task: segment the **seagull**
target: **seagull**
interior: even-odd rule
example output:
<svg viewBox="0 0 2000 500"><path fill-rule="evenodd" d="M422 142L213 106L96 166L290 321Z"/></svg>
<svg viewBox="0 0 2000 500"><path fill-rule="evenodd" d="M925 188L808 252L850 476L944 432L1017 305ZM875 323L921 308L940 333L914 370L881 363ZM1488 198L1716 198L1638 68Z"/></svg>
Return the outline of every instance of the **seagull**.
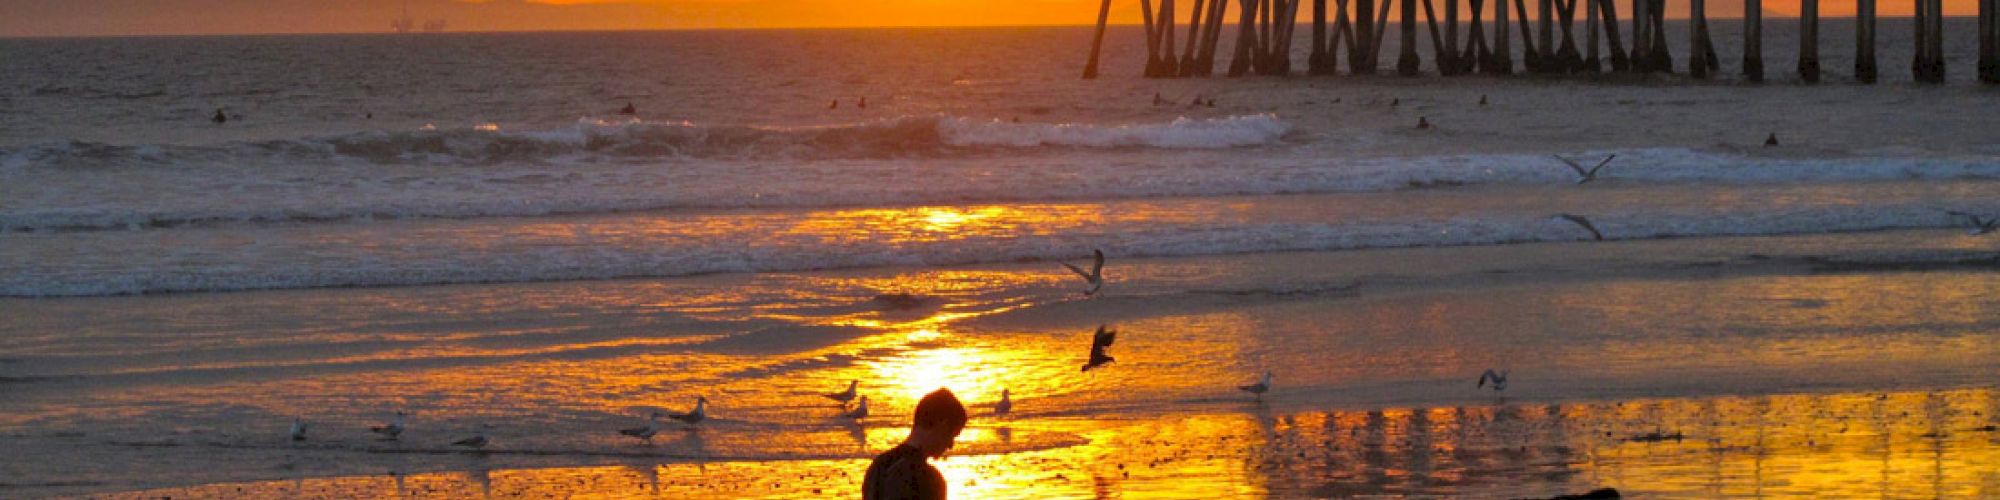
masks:
<svg viewBox="0 0 2000 500"><path fill-rule="evenodd" d="M397 411L394 419L389 423L385 425L375 426L370 427L371 432L385 436L385 440L396 440L405 429L404 420L405 412Z"/></svg>
<svg viewBox="0 0 2000 500"><path fill-rule="evenodd" d="M228 120L228 118L222 109L218 108L211 119L211 121L217 124L225 124Z"/></svg>
<svg viewBox="0 0 2000 500"><path fill-rule="evenodd" d="M1969 219L1973 226L1968 232L1968 234L1975 235L1982 235L1994 232L2000 225L2000 218L1983 218L1979 215L1965 212L1953 211L1948 211L1949 214L1954 215L1961 216Z"/></svg>
<svg viewBox="0 0 2000 500"><path fill-rule="evenodd" d="M1483 388L1490 380L1493 391L1505 391L1507 384L1508 371L1504 370L1497 372L1489 368L1483 372L1476 387Z"/></svg>
<svg viewBox="0 0 2000 500"><path fill-rule="evenodd" d="M857 394L857 390L858 380L851 380L850 383L844 391L822 395L827 398L841 403L843 407L849 402L854 400Z"/></svg>
<svg viewBox="0 0 2000 500"><path fill-rule="evenodd" d="M1101 325L1094 334L1088 362L1082 366L1082 371L1087 371L1115 360L1106 353L1106 349L1113 344L1117 332L1113 330L1108 330L1105 325Z"/></svg>
<svg viewBox="0 0 2000 500"><path fill-rule="evenodd" d="M1261 395L1267 392L1270 388L1274 376L1272 372L1267 371L1259 382L1253 384L1241 385L1239 389L1256 395L1257 399L1261 402Z"/></svg>
<svg viewBox="0 0 2000 500"><path fill-rule="evenodd" d="M697 404L694 409L686 413L668 413L668 417L685 423L690 426L692 426L706 419L705 409L706 401L705 397L697 397Z"/></svg>
<svg viewBox="0 0 2000 500"><path fill-rule="evenodd" d="M1004 415L1008 414L1013 406L1010 396L1009 390L1003 388L1002 397L994 406L994 415Z"/></svg>
<svg viewBox="0 0 2000 500"><path fill-rule="evenodd" d="M465 447L477 450L481 449L489 444L490 440L486 433L486 428L491 426L483 424L477 428L474 436L458 440L451 443L452 446L456 446Z"/></svg>
<svg viewBox="0 0 2000 500"><path fill-rule="evenodd" d="M1100 290L1103 284L1102 273L1104 262L1104 255L1101 249L1093 249L1094 262L1090 271L1086 273L1083 269L1065 262L1061 264L1090 283L1090 288L1082 293L1087 296L1092 295Z"/></svg>
<svg viewBox="0 0 2000 500"><path fill-rule="evenodd" d="M290 428L289 434L291 441L304 441L310 425L296 416Z"/></svg>
<svg viewBox="0 0 2000 500"><path fill-rule="evenodd" d="M840 417L852 420L859 420L869 416L868 401L867 396L860 396L856 405L853 409L843 412Z"/></svg>
<svg viewBox="0 0 2000 500"><path fill-rule="evenodd" d="M650 445L652 437L660 430L660 425L658 420L661 416L660 412L655 411L650 414L647 425L640 427L622 429L617 432L623 435L639 438Z"/></svg>
<svg viewBox="0 0 2000 500"><path fill-rule="evenodd" d="M1571 160L1558 155L1553 156L1557 159L1563 162L1577 173L1578 177L1577 184L1583 184L1591 181L1596 180L1597 174L1617 156L1615 154L1607 157L1596 165L1586 170L1578 164Z"/></svg>
<svg viewBox="0 0 2000 500"><path fill-rule="evenodd" d="M1590 232L1595 240L1602 241L1604 238L1600 231L1586 218L1582 216L1566 213L1562 213L1551 218L1566 220L1573 223Z"/></svg>

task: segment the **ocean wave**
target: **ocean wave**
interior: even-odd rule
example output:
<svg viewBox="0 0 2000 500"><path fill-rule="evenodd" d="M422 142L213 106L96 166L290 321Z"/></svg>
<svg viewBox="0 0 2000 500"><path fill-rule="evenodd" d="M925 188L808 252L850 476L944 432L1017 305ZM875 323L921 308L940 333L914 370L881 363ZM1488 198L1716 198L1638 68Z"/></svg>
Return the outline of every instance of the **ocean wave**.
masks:
<svg viewBox="0 0 2000 500"><path fill-rule="evenodd" d="M179 239L171 252L117 252L107 249L157 246L155 237L139 232L102 233L81 241L57 237L15 239L16 250L52 254L82 244L107 248L67 262L16 261L0 279L0 297L90 296L283 289L406 286L672 277L745 272L786 272L902 266L928 267L1052 261L1076 257L1078 234L1090 234L1090 242L1121 258L1537 243L1588 240L1588 232L1539 212L1432 218L1226 224L1170 223L1102 232L986 236L910 242L891 235L847 239L837 247L827 247L819 234L777 234L759 229L756 215L745 218L740 231L690 238L635 235L495 239L489 235L508 233L508 222L484 222L442 233L396 236L401 230L364 225L341 232L249 230L239 237L226 233ZM1822 206L1755 214L1632 211L1596 214L1592 218L1607 240L1840 233L1954 227L1964 224L1928 201L1866 206ZM324 250L325 241L348 241L369 239L366 248ZM1959 204L1947 208L1989 212L2000 208L1991 203ZM1991 251L1968 251L1918 257L1960 259L1968 252L1990 258ZM1337 293L1341 290L1270 290L1274 294ZM1940 238L1958 238L1961 231Z"/></svg>
<svg viewBox="0 0 2000 500"><path fill-rule="evenodd" d="M1272 114L1205 119L1182 118L1162 123L1108 124L1006 122L947 116L908 116L853 124L801 126L703 125L686 122L647 122L636 119L612 120L585 118L572 125L544 130L508 131L493 123L459 128L424 127L417 130L363 132L346 135L197 146L175 145L118 145L78 141L38 144L0 153L0 165L8 169L162 165L176 163L234 162L238 163L358 160L391 165L471 165L530 164L573 160L718 159L849 159L916 158L965 155L998 148L1140 148L1205 149L1261 145L1277 141L1290 127Z"/></svg>

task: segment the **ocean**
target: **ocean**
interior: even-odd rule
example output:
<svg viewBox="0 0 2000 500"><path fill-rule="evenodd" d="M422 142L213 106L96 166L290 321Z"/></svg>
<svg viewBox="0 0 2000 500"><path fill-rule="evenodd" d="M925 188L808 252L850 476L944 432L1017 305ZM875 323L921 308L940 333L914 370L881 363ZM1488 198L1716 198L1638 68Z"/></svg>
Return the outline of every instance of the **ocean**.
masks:
<svg viewBox="0 0 2000 500"><path fill-rule="evenodd" d="M1078 497L1226 491L1220 496L1539 495L1606 485L1673 496L1872 491L1873 485L1813 481L1821 471L1878 472L1844 460L1882 456L1882 484L1925 483L1940 497L1993 495L1996 315L1995 238L1970 235L1965 213L2000 216L2000 93L1974 82L1970 37L1947 38L1948 84L1911 83L1907 20L1884 19L1881 85L1849 83L1851 23L1831 18L1822 28L1827 84L1794 82L1790 20L1768 19L1769 84L1740 81L1735 21L1713 22L1723 69L1713 82L1668 75L1138 79L1144 44L1135 26L1111 30L1102 79L1078 79L1092 30L1085 27L39 39L0 40L0 395L0 442L52 458L0 465L0 496L107 494L201 496L377 496L422 490L455 496L553 494L814 497L850 487L864 459L895 443L914 398L942 385L983 406L1009 386L1022 408L1013 418L976 421L949 476L978 497ZM640 448L608 431L652 408L683 410L704 394L718 420ZM868 426L836 422L816 397L854 379L878 397ZM1076 371L1082 336L1102 322L1124 327L1110 373ZM1111 256L1106 296L1088 299L1058 262L1084 262L1095 248ZM414 414L411 437L381 443L360 429L400 409ZM1470 383L1487 366L1513 366L1518 386L1497 402ZM1253 407L1230 386L1277 369L1281 389ZM1822 430L1761 427L1785 419L1879 430L1844 442ZM493 424L494 450L471 455L446 444ZM1798 460L1753 478L1731 463L1769 456ZM1562 160L1608 165L1597 181L1581 184ZM320 425L303 445L282 439L294 416ZM1903 463L1937 453L1934 474ZM1663 445L1644 432L1688 434Z"/></svg>

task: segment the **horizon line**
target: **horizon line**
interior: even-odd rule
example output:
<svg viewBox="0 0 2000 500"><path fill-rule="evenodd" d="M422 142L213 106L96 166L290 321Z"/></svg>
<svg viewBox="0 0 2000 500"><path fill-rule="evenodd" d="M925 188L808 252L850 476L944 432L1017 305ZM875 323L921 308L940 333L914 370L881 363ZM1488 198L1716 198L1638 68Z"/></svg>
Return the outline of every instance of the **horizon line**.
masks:
<svg viewBox="0 0 2000 500"><path fill-rule="evenodd" d="M484 34L567 34L590 33L632 33L742 31L834 31L857 30L942 29L1090 28L1095 28L1095 23L1078 24L1009 24L987 25L900 25L878 26L803 26L660 28L632 29L620 28L598 29L545 29L444 31L436 32L359 31L199 33L31 35L0 35L0 40L102 39L133 38L267 37L299 36L374 35L401 36L473 35ZM1784 13L1773 15L1767 12L1762 19L1800 19L1796 14ZM1878 15L1877 19L1912 19L1915 15ZM1108 23L1108 27L1143 27L1144 23ZM1742 16L1708 16L1709 20L1742 20ZM1820 20L1854 19L1858 16L1819 16ZM1976 15L1946 15L1945 19L1978 19ZM1668 17L1668 21L1689 21L1691 17ZM1399 25L1400 21L1391 19L1387 25Z"/></svg>

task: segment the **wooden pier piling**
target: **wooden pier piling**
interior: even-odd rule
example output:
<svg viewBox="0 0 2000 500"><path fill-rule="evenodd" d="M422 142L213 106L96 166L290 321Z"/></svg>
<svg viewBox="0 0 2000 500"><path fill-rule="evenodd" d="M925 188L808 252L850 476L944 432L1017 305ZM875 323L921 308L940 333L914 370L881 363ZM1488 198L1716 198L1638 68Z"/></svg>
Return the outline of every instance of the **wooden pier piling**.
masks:
<svg viewBox="0 0 2000 500"><path fill-rule="evenodd" d="M1698 79L1705 79L1709 77L1710 66L1706 60L1707 52L1703 42L1707 39L1707 26L1705 12L1705 0L1690 0L1690 44L1689 73L1690 77Z"/></svg>
<svg viewBox="0 0 2000 500"><path fill-rule="evenodd" d="M1328 0L1313 0L1311 43L1308 61L1308 75L1327 75L1334 74L1334 65L1326 60L1329 54L1327 46L1328 30L1326 10Z"/></svg>
<svg viewBox="0 0 2000 500"><path fill-rule="evenodd" d="M1453 55L1443 41L1438 21L1432 0L1421 0L1434 52L1434 61L1441 75L1448 76L1456 74L1453 68Z"/></svg>
<svg viewBox="0 0 2000 500"><path fill-rule="evenodd" d="M1461 69L1466 72L1495 73L1497 69L1494 63L1492 50L1486 39L1483 16L1485 4L1484 0L1468 0L1467 6L1470 17L1468 24L1466 43L1460 56Z"/></svg>
<svg viewBox="0 0 2000 500"><path fill-rule="evenodd" d="M1798 75L1803 82L1810 83L1816 83L1820 81L1820 69L1818 43L1818 0L1801 0L1801 9L1799 18L1800 26L1800 46L1798 60Z"/></svg>
<svg viewBox="0 0 2000 500"><path fill-rule="evenodd" d="M1979 42L1981 58L1980 57L1981 81L1987 83L2000 84L2000 0L1983 0L1979 6L1980 19L1984 21L1981 25Z"/></svg>
<svg viewBox="0 0 2000 500"><path fill-rule="evenodd" d="M1401 0L1400 17L1400 43L1397 67L1398 74L1405 77L1418 76L1420 67L1420 60L1416 51L1416 14L1417 0Z"/></svg>
<svg viewBox="0 0 2000 500"><path fill-rule="evenodd" d="M1509 4L1508 0L1491 0L1494 7L1494 19L1493 50L1489 73L1502 74L1511 74L1513 70L1513 63L1510 36L1510 28L1508 14Z"/></svg>
<svg viewBox="0 0 2000 500"><path fill-rule="evenodd" d="M1916 55L1913 61L1913 72L1916 81L1924 83L1943 83L1945 76L1945 70L1941 47L1942 29L1941 0L1915 0L1916 6Z"/></svg>
<svg viewBox="0 0 2000 500"><path fill-rule="evenodd" d="M1559 73L1572 73L1580 70L1582 65L1582 58L1576 46L1573 29L1574 21L1574 14L1577 0L1555 0L1556 14L1558 16L1561 36L1560 47L1554 51L1554 63L1549 71Z"/></svg>
<svg viewBox="0 0 2000 500"><path fill-rule="evenodd" d="M1439 65L1442 70L1448 67L1448 71L1441 71L1445 75L1455 75L1467 73L1471 70L1471 60L1463 57L1460 49L1459 26L1459 20L1460 0L1444 0L1445 6L1445 28L1443 53L1447 55L1439 59Z"/></svg>
<svg viewBox="0 0 2000 500"><path fill-rule="evenodd" d="M1086 66L1082 78L1087 79L1097 79L1101 48L1108 22L1108 16L1111 0L1102 0L1097 26Z"/></svg>
<svg viewBox="0 0 2000 500"><path fill-rule="evenodd" d="M1542 72L1557 72L1560 66L1557 60L1554 32L1556 0L1538 0L1537 25L1537 32L1538 40L1536 45L1543 65L1535 71Z"/></svg>
<svg viewBox="0 0 2000 500"><path fill-rule="evenodd" d="M1608 44L1607 48L1610 55L1612 70L1620 72L1630 71L1630 65L1620 37L1616 6L1616 0L1595 0L1600 4L1602 15L1602 27Z"/></svg>
<svg viewBox="0 0 2000 500"><path fill-rule="evenodd" d="M1354 14L1353 25L1354 41L1350 44L1349 73L1355 75L1371 75L1376 73L1377 67L1374 57L1378 53L1375 41L1379 39L1374 21L1375 17L1373 0L1352 0Z"/></svg>
<svg viewBox="0 0 2000 500"><path fill-rule="evenodd" d="M1877 83L1878 73L1875 42L1875 34L1877 23L1877 13L1876 0L1857 0L1856 37L1855 77L1861 83Z"/></svg>
<svg viewBox="0 0 2000 500"><path fill-rule="evenodd" d="M1749 82L1762 82L1765 78L1765 66L1762 58L1761 19L1761 6L1762 0L1744 0L1744 12L1743 75Z"/></svg>
<svg viewBox="0 0 2000 500"><path fill-rule="evenodd" d="M1651 25L1648 31L1653 39L1649 42L1650 54L1650 65L1657 71L1671 73L1673 69L1671 54L1666 40L1665 13L1666 0L1651 0L1648 11Z"/></svg>
<svg viewBox="0 0 2000 500"><path fill-rule="evenodd" d="M1653 71L1650 63L1651 57L1650 45L1652 38L1647 29L1650 24L1651 16L1647 13L1650 6L1650 0L1631 0L1633 41L1630 58L1633 72L1646 73Z"/></svg>
<svg viewBox="0 0 2000 500"><path fill-rule="evenodd" d="M1603 69L1599 56L1600 6L1601 2L1597 0L1584 0L1586 4L1585 25L1586 45L1584 58L1578 71L1589 73L1600 73Z"/></svg>
<svg viewBox="0 0 2000 500"><path fill-rule="evenodd" d="M1513 0L1521 32L1521 40L1523 47L1523 54L1524 70L1528 72L1542 72L1545 64L1543 60L1543 52L1536 46L1531 20L1525 8L1525 0Z"/></svg>
<svg viewBox="0 0 2000 500"><path fill-rule="evenodd" d="M2000 84L2000 0L1981 0L1978 7L1979 29L1979 77L1982 82L1993 84Z"/></svg>
<svg viewBox="0 0 2000 500"><path fill-rule="evenodd" d="M1195 75L1195 63L1198 56L1197 52L1200 46L1202 22L1206 7L1205 0L1195 0L1195 4L1190 11L1184 51L1176 66L1176 75L1180 77L1190 77Z"/></svg>

